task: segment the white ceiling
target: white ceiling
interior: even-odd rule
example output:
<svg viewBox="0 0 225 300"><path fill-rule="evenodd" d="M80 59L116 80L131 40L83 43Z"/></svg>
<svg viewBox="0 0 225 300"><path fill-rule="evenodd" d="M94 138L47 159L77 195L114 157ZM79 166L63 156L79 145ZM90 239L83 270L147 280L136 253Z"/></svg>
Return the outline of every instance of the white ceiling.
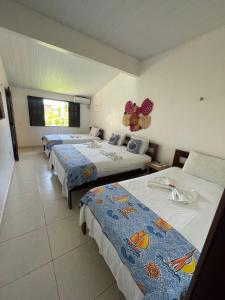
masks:
<svg viewBox="0 0 225 300"><path fill-rule="evenodd" d="M225 0L37 0L16 0L21 3L35 10L52 19L103 42L127 54L140 59L144 59L173 47L179 44L225 24Z"/></svg>
<svg viewBox="0 0 225 300"><path fill-rule="evenodd" d="M103 87L121 71L113 68L74 54L70 53L58 48L42 43L16 33L4 29L0 27L0 52L6 72L8 80L10 85L15 86L34 89L38 89L58 93L75 95L76 94L87 96L92 96Z"/></svg>

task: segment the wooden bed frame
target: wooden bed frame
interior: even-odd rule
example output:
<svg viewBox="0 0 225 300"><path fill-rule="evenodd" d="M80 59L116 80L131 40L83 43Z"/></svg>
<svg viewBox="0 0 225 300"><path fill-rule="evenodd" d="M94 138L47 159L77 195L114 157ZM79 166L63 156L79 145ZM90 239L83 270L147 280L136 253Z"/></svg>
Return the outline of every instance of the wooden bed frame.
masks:
<svg viewBox="0 0 225 300"><path fill-rule="evenodd" d="M98 136L102 141L104 138L104 130L102 129L100 129L98 135Z"/></svg>
<svg viewBox="0 0 225 300"><path fill-rule="evenodd" d="M140 169L136 169L130 171L112 175L107 176L99 178L97 180L86 183L83 184L75 187L68 191L68 205L69 209L72 209L72 192L84 189L90 189L99 186L118 181L126 180L129 179L134 178L141 175L145 175L147 171ZM153 161L157 159L158 148L159 146L158 144L152 143L150 141L148 151L147 150L146 154L151 157ZM123 143L125 147L129 141L131 137L127 135Z"/></svg>
<svg viewBox="0 0 225 300"><path fill-rule="evenodd" d="M173 160L173 164L172 165L173 167L177 167L182 168L184 165L185 160L188 158L189 154L189 152L177 149L176 148Z"/></svg>

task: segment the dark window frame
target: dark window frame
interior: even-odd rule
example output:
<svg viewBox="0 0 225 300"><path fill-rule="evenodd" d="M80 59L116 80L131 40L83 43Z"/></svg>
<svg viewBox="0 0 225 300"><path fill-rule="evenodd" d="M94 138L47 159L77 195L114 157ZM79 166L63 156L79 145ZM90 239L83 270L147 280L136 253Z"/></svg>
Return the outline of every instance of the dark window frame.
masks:
<svg viewBox="0 0 225 300"><path fill-rule="evenodd" d="M64 128L75 127L80 128L80 103L77 103L72 101L55 99L43 97L27 95L28 107L28 109L30 126L33 127L66 127ZM44 102L44 99L55 101L61 101L65 103L68 103L68 113L69 115L68 126L55 125L51 126L49 125L45 125L44 103ZM40 106L40 101L42 101L42 111L37 112L37 113L33 110L34 104L36 100L38 101L39 99L39 104ZM39 120L34 121L34 115L37 115L39 112L39 116L35 117ZM77 111L77 115L78 114L76 119L73 118L75 118L75 114Z"/></svg>

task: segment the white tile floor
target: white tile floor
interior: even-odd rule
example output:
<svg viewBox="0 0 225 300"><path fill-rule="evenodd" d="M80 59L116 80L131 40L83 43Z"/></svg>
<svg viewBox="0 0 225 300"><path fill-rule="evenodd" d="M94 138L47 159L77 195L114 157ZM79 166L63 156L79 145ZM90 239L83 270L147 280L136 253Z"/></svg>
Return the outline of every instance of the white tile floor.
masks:
<svg viewBox="0 0 225 300"><path fill-rule="evenodd" d="M89 236L83 236L78 225L79 209L75 202L73 211L68 209L66 199L61 197L61 186L57 179L48 169L47 160L39 147L31 149L23 149L20 154L20 161L16 164L0 231L0 300L7 300L89 300L93 299L102 300L124 300L123 296L118 289L113 277L104 260L99 254L96 244ZM81 197L84 192L80 192L76 197Z"/></svg>

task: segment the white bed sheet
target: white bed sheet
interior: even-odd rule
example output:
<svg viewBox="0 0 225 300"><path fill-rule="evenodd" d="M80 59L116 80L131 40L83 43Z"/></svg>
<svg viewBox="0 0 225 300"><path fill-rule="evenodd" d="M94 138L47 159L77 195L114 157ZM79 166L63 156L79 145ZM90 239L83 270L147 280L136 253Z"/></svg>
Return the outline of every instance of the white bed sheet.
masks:
<svg viewBox="0 0 225 300"><path fill-rule="evenodd" d="M79 144L73 145L76 149L86 156L88 159L94 163L97 169L97 174L98 178L121 173L137 169L144 169L146 163L151 161L151 157L145 154L141 155L142 154L134 154L127 151L125 146L110 145L107 141L104 141L100 143L97 143L103 147L99 148L88 148L86 144ZM50 157L50 165L54 165L54 169L62 185L62 195L65 196L67 195L67 184L65 171L60 162L54 153L52 150ZM116 152L116 154L124 158L120 160L112 160L108 157L100 153L100 150Z"/></svg>
<svg viewBox="0 0 225 300"><path fill-rule="evenodd" d="M120 184L138 199L170 224L177 230L191 243L200 251L201 251L214 216L220 199L222 195L223 189L218 185L185 173L179 168L170 168L154 174L153 174L121 182ZM143 295L131 276L126 266L121 261L115 249L111 243L103 233L99 224L88 207L84 205L80 211L80 226L85 220L89 229L89 235L95 239L99 247L100 254L102 254L106 262L109 266L117 282L119 288L128 300L138 300L143 299ZM170 191L154 187L148 187L147 182L150 176L163 176L167 176L174 179L179 186L195 189L198 193L198 197L196 202L189 204L185 204L170 202L167 198Z"/></svg>

